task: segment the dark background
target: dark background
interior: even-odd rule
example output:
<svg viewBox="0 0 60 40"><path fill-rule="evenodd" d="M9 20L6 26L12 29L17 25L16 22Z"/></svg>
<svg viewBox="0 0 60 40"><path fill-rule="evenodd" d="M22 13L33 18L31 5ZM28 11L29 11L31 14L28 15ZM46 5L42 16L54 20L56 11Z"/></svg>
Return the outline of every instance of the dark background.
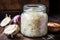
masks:
<svg viewBox="0 0 60 40"><path fill-rule="evenodd" d="M0 10L6 10L4 11L8 10L12 11L10 10L14 11L18 10L22 10L23 6L26 4L42 4L46 5L47 9L48 12L49 4L49 0L0 0Z"/></svg>
<svg viewBox="0 0 60 40"><path fill-rule="evenodd" d="M52 14L57 14L58 13L59 15L60 11L60 1L58 0L0 0L0 11L20 11L21 12L23 8L24 5L27 4L42 4L46 5L47 9L47 13Z"/></svg>
<svg viewBox="0 0 60 40"><path fill-rule="evenodd" d="M50 2L49 6L50 4L49 8L50 6L49 11L50 9L49 13L50 17L49 15L49 21L51 21L55 22L60 23L60 1L58 0L49 0L49 4Z"/></svg>

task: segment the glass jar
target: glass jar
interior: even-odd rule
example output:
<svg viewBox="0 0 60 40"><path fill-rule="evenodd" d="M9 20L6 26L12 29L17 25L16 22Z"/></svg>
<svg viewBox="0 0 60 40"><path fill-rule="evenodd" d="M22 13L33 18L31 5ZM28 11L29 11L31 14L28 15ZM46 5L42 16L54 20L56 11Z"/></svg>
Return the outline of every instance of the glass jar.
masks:
<svg viewBox="0 0 60 40"><path fill-rule="evenodd" d="M46 12L46 8L45 5L39 4L41 5L37 4L28 4L30 5L25 5L23 9L25 9L22 11L24 11L21 16L21 33L26 36L31 37L39 37L43 36L47 34L47 27L48 17Z"/></svg>

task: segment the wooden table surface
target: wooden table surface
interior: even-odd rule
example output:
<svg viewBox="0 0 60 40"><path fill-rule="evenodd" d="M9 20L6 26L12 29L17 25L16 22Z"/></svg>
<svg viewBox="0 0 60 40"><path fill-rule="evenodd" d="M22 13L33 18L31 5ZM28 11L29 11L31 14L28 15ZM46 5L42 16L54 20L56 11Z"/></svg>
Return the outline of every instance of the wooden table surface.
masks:
<svg viewBox="0 0 60 40"><path fill-rule="evenodd" d="M0 40L60 40L60 32L54 33L48 32L48 34L47 35L42 37L39 37L35 38L37 37L33 38L32 38L24 36L20 33L16 34L12 39L10 36L4 35L1 36L2 31L3 33L4 28L0 27Z"/></svg>

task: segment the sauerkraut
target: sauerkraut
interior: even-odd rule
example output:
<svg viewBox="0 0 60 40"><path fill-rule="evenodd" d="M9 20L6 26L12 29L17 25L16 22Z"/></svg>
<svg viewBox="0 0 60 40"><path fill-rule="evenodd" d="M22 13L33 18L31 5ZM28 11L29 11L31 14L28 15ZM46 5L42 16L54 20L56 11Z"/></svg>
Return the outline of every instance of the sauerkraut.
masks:
<svg viewBox="0 0 60 40"><path fill-rule="evenodd" d="M26 36L31 37L39 37L47 34L47 23L48 17L46 13L34 11L30 11L23 13L21 16L21 33Z"/></svg>

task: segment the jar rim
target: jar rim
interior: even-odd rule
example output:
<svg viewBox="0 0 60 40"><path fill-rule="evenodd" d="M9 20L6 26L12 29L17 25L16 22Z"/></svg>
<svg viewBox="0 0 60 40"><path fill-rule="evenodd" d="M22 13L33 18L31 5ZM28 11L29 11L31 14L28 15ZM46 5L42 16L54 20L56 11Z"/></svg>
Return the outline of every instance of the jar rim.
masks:
<svg viewBox="0 0 60 40"><path fill-rule="evenodd" d="M40 4L26 4L25 6L24 4L23 11L24 11L30 8L37 8L41 10L42 11L46 11L46 5Z"/></svg>

